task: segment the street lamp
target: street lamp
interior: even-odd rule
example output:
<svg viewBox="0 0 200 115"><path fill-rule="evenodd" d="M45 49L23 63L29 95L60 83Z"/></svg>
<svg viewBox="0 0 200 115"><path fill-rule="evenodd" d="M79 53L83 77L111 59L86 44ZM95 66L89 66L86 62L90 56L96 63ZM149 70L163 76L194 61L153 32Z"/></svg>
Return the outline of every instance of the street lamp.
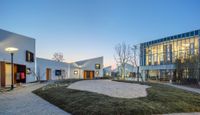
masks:
<svg viewBox="0 0 200 115"><path fill-rule="evenodd" d="M11 91L14 87L13 85L14 83L14 79L13 81L14 75L14 71L13 58L14 52L15 54L18 50L18 48L10 47L6 48L5 47L5 51L11 54Z"/></svg>

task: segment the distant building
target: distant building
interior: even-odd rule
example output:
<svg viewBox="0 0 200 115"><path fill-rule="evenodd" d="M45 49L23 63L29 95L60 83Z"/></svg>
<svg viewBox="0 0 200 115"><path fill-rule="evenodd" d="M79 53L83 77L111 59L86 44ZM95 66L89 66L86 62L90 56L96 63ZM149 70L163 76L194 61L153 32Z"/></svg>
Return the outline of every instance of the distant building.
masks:
<svg viewBox="0 0 200 115"><path fill-rule="evenodd" d="M135 77L137 70L137 68L130 64L126 64L125 67L125 77L128 77L126 78L131 77ZM111 72L113 72L113 75L117 76L121 76L121 66L119 66Z"/></svg>
<svg viewBox="0 0 200 115"><path fill-rule="evenodd" d="M91 79L101 77L103 77L103 57L96 57L98 58L93 58L85 60L79 61L72 63L70 63L70 78L76 78Z"/></svg>
<svg viewBox="0 0 200 115"><path fill-rule="evenodd" d="M37 58L37 67L38 75L40 76L41 80L51 80L66 79L71 78L88 79L93 79L98 77L102 77L103 75L103 57L97 57L99 58L94 58L81 61L73 62L74 63L59 62L52 60L45 59L39 58Z"/></svg>
<svg viewBox="0 0 200 115"><path fill-rule="evenodd" d="M63 62L59 62L52 60L45 59L41 58L37 58L37 75L39 76L40 80L54 80L65 79L69 78L69 72L68 74L69 70L70 64Z"/></svg>
<svg viewBox="0 0 200 115"><path fill-rule="evenodd" d="M111 77L112 67L110 66L103 68L103 76L107 77Z"/></svg>

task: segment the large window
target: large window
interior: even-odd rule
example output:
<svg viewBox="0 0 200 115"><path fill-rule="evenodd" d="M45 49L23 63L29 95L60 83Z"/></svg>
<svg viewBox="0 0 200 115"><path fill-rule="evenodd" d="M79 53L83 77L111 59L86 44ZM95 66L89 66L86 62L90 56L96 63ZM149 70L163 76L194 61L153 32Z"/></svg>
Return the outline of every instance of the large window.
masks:
<svg viewBox="0 0 200 115"><path fill-rule="evenodd" d="M198 37L193 37L191 38L179 39L163 42L162 42L158 44L154 44L146 47L144 56L146 60L145 61L145 65L155 65L170 64L175 62L177 58L178 59L181 59L181 61L185 61L183 60L190 57L193 55L194 55L198 54L199 48L199 41Z"/></svg>

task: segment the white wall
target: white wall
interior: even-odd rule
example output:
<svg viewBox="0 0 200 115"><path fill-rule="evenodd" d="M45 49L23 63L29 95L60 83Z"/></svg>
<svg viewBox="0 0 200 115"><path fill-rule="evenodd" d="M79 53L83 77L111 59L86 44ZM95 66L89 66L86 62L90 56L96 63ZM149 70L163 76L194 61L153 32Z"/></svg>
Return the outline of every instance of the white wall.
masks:
<svg viewBox="0 0 200 115"><path fill-rule="evenodd" d="M37 75L41 76L40 77L40 80L46 80L46 70L47 68L51 69L51 76L52 80L56 80L60 78L60 76L56 76L55 74L55 70L65 70L65 79L70 78L79 78L79 74L81 79L82 77L83 79L83 74L84 70L88 70L96 72L97 71L99 71L99 76L95 75L95 77L102 77L103 75L103 57L99 57L99 58L88 59L83 61L80 61L68 64L68 63L61 62L57 62L53 60L44 59L40 58L37 58ZM95 64L100 64L100 69L95 69ZM76 76L74 73L74 71L77 71L78 73ZM80 70L78 67L80 67L81 66ZM80 71L80 75L79 73Z"/></svg>
<svg viewBox="0 0 200 115"><path fill-rule="evenodd" d="M14 55L14 63L19 64L26 65L26 67L31 69L32 72L35 72L36 68L35 70L36 63L34 62L26 62L26 50L30 51L30 52L34 53L34 57L35 55L35 39L21 35L10 32L0 29L0 61L10 62L10 53L9 55L6 51L5 53L5 48L10 47L15 47L19 49L19 51L15 54ZM31 82L36 80L36 76L35 78L34 74L27 74L26 77L26 82Z"/></svg>
<svg viewBox="0 0 200 115"><path fill-rule="evenodd" d="M84 70L87 70L94 71L95 77L101 77L103 76L103 57L97 57L99 58L94 58L81 61L75 62L70 64L70 77L73 78L79 78L79 76L80 74L80 78L83 78L83 74ZM95 64L100 64L100 69L95 69ZM79 73L76 75L75 76L74 71L77 71L81 73L79 74ZM96 75L96 71L99 71L99 75L98 76ZM80 66L80 70L79 68Z"/></svg>
<svg viewBox="0 0 200 115"><path fill-rule="evenodd" d="M40 58L37 58L37 75L40 76L40 80L46 80L46 70L47 68L51 69L51 80L56 80L61 79L62 76L64 79L70 78L69 77L69 72L68 74L69 70L68 72L69 68L69 64L64 62L57 62L53 60L44 59ZM55 70L64 70L65 73L61 76L56 76L55 74Z"/></svg>

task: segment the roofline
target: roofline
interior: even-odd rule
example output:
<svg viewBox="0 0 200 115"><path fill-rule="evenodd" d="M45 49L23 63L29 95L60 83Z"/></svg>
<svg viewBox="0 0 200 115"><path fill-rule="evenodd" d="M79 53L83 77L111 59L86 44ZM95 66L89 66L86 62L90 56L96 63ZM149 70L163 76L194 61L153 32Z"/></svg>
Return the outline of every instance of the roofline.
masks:
<svg viewBox="0 0 200 115"><path fill-rule="evenodd" d="M167 41L177 39L186 38L188 37L184 35L186 34L190 34L189 35L189 37L194 36L200 36L200 29L195 30L182 33L176 34L169 36L157 39L146 42L140 43L140 45L146 44L151 45L158 43ZM195 35L190 35L193 31L193 34ZM197 35L195 34L197 31Z"/></svg>
<svg viewBox="0 0 200 115"><path fill-rule="evenodd" d="M64 63L68 64L70 63L64 62L59 62L52 59L49 59L40 57L36 57L36 60L39 59L50 61L52 61L60 63Z"/></svg>
<svg viewBox="0 0 200 115"><path fill-rule="evenodd" d="M24 35L20 34L6 30L0 28L1 31L3 31L14 34L20 36L24 37L35 40L37 39Z"/></svg>
<svg viewBox="0 0 200 115"><path fill-rule="evenodd" d="M74 63L78 62L91 60L99 58L103 58L103 56L98 57L85 59L78 61L70 62L73 63Z"/></svg>

